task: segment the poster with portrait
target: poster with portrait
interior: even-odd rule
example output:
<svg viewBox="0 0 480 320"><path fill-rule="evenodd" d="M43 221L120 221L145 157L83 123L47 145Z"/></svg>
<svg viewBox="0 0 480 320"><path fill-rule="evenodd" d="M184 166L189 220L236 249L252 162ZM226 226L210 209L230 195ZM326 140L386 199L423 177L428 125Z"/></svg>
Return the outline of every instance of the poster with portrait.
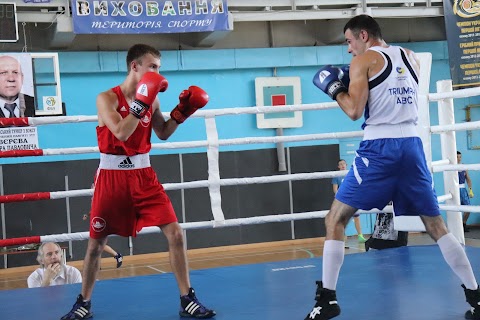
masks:
<svg viewBox="0 0 480 320"><path fill-rule="evenodd" d="M35 104L32 59L31 55L27 53L0 53L0 118L8 118L31 117L35 116ZM38 149L38 136L37 127L32 128L0 128L0 151L25 150Z"/></svg>
<svg viewBox="0 0 480 320"><path fill-rule="evenodd" d="M11 117L31 117L35 116L35 104L33 76L32 59L30 53L0 53L0 118Z"/></svg>

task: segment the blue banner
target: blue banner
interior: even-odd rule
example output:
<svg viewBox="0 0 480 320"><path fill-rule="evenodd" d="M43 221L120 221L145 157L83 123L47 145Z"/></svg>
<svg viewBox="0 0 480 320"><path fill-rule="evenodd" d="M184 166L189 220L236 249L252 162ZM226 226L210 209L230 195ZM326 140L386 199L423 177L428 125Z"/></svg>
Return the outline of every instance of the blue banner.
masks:
<svg viewBox="0 0 480 320"><path fill-rule="evenodd" d="M185 0L163 1L143 1L128 0L118 1L108 0L104 1L94 0L72 0L72 6L74 33L79 34L136 34L169 33L204 32L212 31L229 30L227 0Z"/></svg>
<svg viewBox="0 0 480 320"><path fill-rule="evenodd" d="M476 86L480 86L480 6L475 2L464 0L444 0L444 15L448 46L450 67L453 89L459 89Z"/></svg>

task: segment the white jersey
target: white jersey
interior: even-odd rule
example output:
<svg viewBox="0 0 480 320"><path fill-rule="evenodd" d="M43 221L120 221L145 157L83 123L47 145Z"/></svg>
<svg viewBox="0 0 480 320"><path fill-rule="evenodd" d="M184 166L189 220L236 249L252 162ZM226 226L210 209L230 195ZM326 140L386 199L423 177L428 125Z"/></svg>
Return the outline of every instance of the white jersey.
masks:
<svg viewBox="0 0 480 320"><path fill-rule="evenodd" d="M374 129L368 126L382 126L399 125L416 126L418 115L417 95L418 89L418 76L413 67L413 63L404 49L398 46L380 47L369 47L369 49L380 53L385 61L384 66L380 72L369 79L369 95L365 111L365 121L362 128ZM383 138L379 136L375 138Z"/></svg>

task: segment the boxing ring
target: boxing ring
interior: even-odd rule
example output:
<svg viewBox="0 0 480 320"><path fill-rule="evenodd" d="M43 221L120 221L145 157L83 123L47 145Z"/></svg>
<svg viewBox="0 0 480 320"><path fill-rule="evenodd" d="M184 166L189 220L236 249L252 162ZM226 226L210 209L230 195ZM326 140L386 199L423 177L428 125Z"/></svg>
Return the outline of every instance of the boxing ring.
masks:
<svg viewBox="0 0 480 320"><path fill-rule="evenodd" d="M430 319L441 320L463 319L468 306L459 282L443 259L438 246L412 246L346 256L337 290L343 312L337 319ZM304 319L313 301L315 281L321 277L321 257L298 260L191 271L192 282L205 304L217 311L216 319ZM203 141L175 142L152 144L152 150L206 147L208 160L208 180L164 184L165 190L181 190L197 188L208 188L213 220L180 223L185 230L229 227L256 224L324 218L328 210L305 212L291 212L247 218L225 219L220 191L222 187L318 179L328 179L344 175L346 171L315 172L225 179L220 177L219 162L219 148L224 146L353 138L362 137L362 131L267 137L252 137L228 139L219 139L215 118L227 115L252 114L285 111L300 111L317 112L338 107L336 102L329 103L265 107L254 107L201 110L192 116L205 118L207 139ZM480 121L465 123L455 123L453 99L480 95L480 88L452 91L451 81L438 81L436 93L429 93L431 54L420 54L422 65L419 95L419 127L429 165L433 173L443 172L444 192L438 197L441 210L446 211L446 221L451 232L465 245L461 212L480 212L480 206L460 206L457 170L480 170L480 164L456 164L456 150L455 131L480 129ZM98 281L93 296L94 319L176 319L178 306L177 287L173 274L156 275ZM54 287L0 291L0 319L57 319L67 312L80 290L79 284ZM0 195L0 203L6 203L80 197L91 197L93 189ZM88 232L77 232L1 239L0 247L22 245L52 241L59 242L88 240ZM69 116L60 117L0 119L0 126L37 126L63 123L96 122L97 116ZM39 156L98 153L98 147L1 151L0 157ZM421 231L422 227L416 218L396 221L399 230ZM440 134L442 158L434 161L432 157L431 134ZM466 250L475 271L480 268L480 249L466 246ZM430 102L438 102L440 125L430 126L429 107ZM142 229L138 236L161 232L156 226ZM386 206L381 212L392 212L392 206ZM380 210L360 211L364 214L376 213Z"/></svg>

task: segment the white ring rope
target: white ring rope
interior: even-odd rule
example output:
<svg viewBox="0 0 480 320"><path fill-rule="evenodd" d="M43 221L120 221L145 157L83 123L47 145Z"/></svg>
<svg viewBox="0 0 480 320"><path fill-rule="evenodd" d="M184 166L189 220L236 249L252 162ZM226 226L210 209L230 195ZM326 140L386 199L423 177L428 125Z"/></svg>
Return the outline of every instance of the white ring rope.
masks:
<svg viewBox="0 0 480 320"><path fill-rule="evenodd" d="M301 220L305 220L317 218L324 218L327 214L329 210L323 210L321 211L317 211L298 213L272 215L230 219L222 221L220 224L216 221L207 221L180 223L180 224L184 230L201 229L207 229L219 227L227 227L258 224L273 222L283 222ZM52 235L41 236L41 242L47 242L51 241L58 242L63 242L77 240L85 240L89 238L89 232L78 232L76 233L67 233ZM141 235L153 233L161 233L160 229L157 227L145 227L137 234ZM382 210L357 211L362 214L384 212L392 212L391 206L387 206Z"/></svg>
<svg viewBox="0 0 480 320"><path fill-rule="evenodd" d="M329 133L315 134L299 135L285 136L263 137L254 137L225 139L218 139L218 146L226 146L252 144L288 142L295 142L319 140L340 139L356 137L363 137L363 131L355 131L353 132L345 132ZM206 147L210 144L205 140L203 141L173 142L159 143L152 144L152 150L175 149L189 148ZM64 155L73 154L98 153L99 151L98 147L79 147L77 148L57 148L43 149L43 155Z"/></svg>
<svg viewBox="0 0 480 320"><path fill-rule="evenodd" d="M443 160L432 161L431 165L432 167L437 166L443 165L450 164L450 160L448 159L441 159Z"/></svg>
<svg viewBox="0 0 480 320"><path fill-rule="evenodd" d="M326 103L321 103L294 105L276 106L273 108L269 106L259 107L242 107L223 109L213 109L199 110L190 117L206 117L232 115L266 113L273 113L291 111L325 110L328 109L339 108L338 103L334 102L328 102ZM52 124L71 123L90 122L94 122L98 120L98 116L66 116L64 117L51 117L29 118L29 123L34 126ZM428 94L428 99L430 102L453 98L462 98L476 96L480 95L480 87L476 87L474 88L462 89L451 92L433 93ZM169 118L169 113L161 113L167 118Z"/></svg>
<svg viewBox="0 0 480 320"><path fill-rule="evenodd" d="M480 94L480 87L473 87L475 88L462 89L453 91L437 93L432 93L428 94L428 100L432 102L434 101L438 101L447 99L466 98L466 97L479 96Z"/></svg>
<svg viewBox="0 0 480 320"><path fill-rule="evenodd" d="M238 178L220 179L220 186L232 186L239 185L260 184L292 181L313 180L325 178L330 178L344 176L349 170L345 170L343 171L335 171L321 172L305 173L289 174L274 176L248 177ZM164 183L163 185L165 190L169 191L176 190L209 187L211 183L207 180L198 180L194 181L177 183ZM93 189L78 189L80 190L62 191L58 191L50 192L51 199L60 199L70 197L74 197L93 196ZM438 197L438 202L443 202L452 198L451 194Z"/></svg>
<svg viewBox="0 0 480 320"><path fill-rule="evenodd" d="M219 116L224 116L246 114L268 113L272 113L292 111L306 111L334 109L339 107L337 102L326 102L322 103L298 104L270 107L244 107L220 109L205 109L199 110L190 116L192 118L209 118ZM94 122L98 121L98 116L64 116L62 117L54 117L28 118L30 126L37 126L51 124L71 123L90 122ZM162 112L162 115L166 118L170 118L170 113L166 112Z"/></svg>
<svg viewBox="0 0 480 320"><path fill-rule="evenodd" d="M471 122L459 123L447 125L443 125L431 126L430 128L430 132L436 134L448 132L453 131L463 131L480 129L480 121L473 121Z"/></svg>
<svg viewBox="0 0 480 320"><path fill-rule="evenodd" d="M448 200L454 199L453 198L453 197L451 193L443 195L440 196L437 196L437 201L440 203L442 203Z"/></svg>
<svg viewBox="0 0 480 320"><path fill-rule="evenodd" d="M441 210L458 212L473 212L477 213L480 212L480 206L468 205L440 205L440 208Z"/></svg>
<svg viewBox="0 0 480 320"><path fill-rule="evenodd" d="M305 173L289 174L274 176L246 177L240 178L219 179L220 186L231 186L238 185L257 184L281 182L291 181L310 180L325 178L330 178L342 176L349 172L346 170L340 171L336 171ZM168 191L175 190L201 188L210 186L209 180L198 180L194 181L178 183L164 183L163 185L164 189ZM60 199L70 197L93 196L93 189L80 189L82 190L58 191L50 192L51 199Z"/></svg>
<svg viewBox="0 0 480 320"><path fill-rule="evenodd" d="M329 210L324 210L320 211L304 212L300 213L272 215L230 219L225 220L220 223L217 221L207 221L180 223L180 224L184 230L205 229L209 229L213 228L260 224L264 223L281 222L316 219L317 218L324 218L327 214ZM67 233L41 236L41 242L61 242L81 240L87 240L89 237L89 232L77 232L75 233ZM480 212L480 206L453 206L441 205L441 210L448 210L457 211L463 208L468 209L472 212ZM359 210L358 213L363 214L382 213L392 213L393 211L392 206L386 206L384 209L380 210L375 209L366 211L364 210ZM159 233L162 231L157 227L144 227L137 235L142 235L154 233Z"/></svg>
<svg viewBox="0 0 480 320"><path fill-rule="evenodd" d="M480 164L449 164L447 165L439 165L435 166L432 168L433 172L452 171L461 171L466 170L479 171L480 169Z"/></svg>
<svg viewBox="0 0 480 320"><path fill-rule="evenodd" d="M99 148L97 147L78 147L74 148L57 148L43 149L43 155L65 155L80 154L95 153L99 153Z"/></svg>
<svg viewBox="0 0 480 320"><path fill-rule="evenodd" d="M50 192L50 199L55 200L53 199L58 199L71 198L76 197L93 196L93 190L95 189L81 189L77 190L61 191Z"/></svg>
<svg viewBox="0 0 480 320"><path fill-rule="evenodd" d="M29 125L34 126L46 125L55 124L74 123L93 122L97 122L99 118L95 115L96 116L63 116L57 117L59 116L51 117L34 117L28 118Z"/></svg>
<svg viewBox="0 0 480 320"><path fill-rule="evenodd" d="M338 103L334 102L328 102L326 103L276 106L273 108L269 106L259 107L244 107L221 109L211 109L199 110L190 117L208 117L230 115L232 115L266 113L272 113L292 111L324 110L328 109L339 108ZM33 126L52 124L72 123L91 122L96 122L99 118L96 116L73 116L29 118L29 124ZM476 87L474 88L462 89L451 92L433 93L428 94L428 100L431 102L451 98L462 98L476 96L480 95L480 87ZM169 113L163 112L164 117L169 118Z"/></svg>
<svg viewBox="0 0 480 320"><path fill-rule="evenodd" d="M223 109L209 109L199 110L189 117L194 117L198 118L203 117L208 117L245 114L270 113L293 111L300 111L335 109L339 107L338 103L334 102L329 102L325 103L306 104L294 105L289 105L277 106L274 108L268 107L242 107ZM99 117L95 116L72 116L50 117L42 117L38 118L32 117L28 121L31 126L36 126L52 124L74 123L93 122L97 122ZM170 113L164 112L161 114L166 118L170 118Z"/></svg>

